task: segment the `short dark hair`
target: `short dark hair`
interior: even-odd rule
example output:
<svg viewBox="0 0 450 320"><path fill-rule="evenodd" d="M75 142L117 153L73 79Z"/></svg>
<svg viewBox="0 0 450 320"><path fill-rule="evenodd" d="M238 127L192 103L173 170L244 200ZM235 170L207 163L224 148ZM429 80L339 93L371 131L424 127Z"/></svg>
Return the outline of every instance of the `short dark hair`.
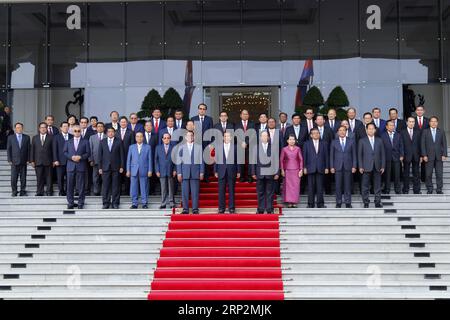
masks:
<svg viewBox="0 0 450 320"><path fill-rule="evenodd" d="M42 125L45 125L47 128L47 124L44 122L40 122L38 126L39 129Z"/></svg>
<svg viewBox="0 0 450 320"><path fill-rule="evenodd" d="M99 122L98 121L97 126L99 125L101 125L105 126L104 122Z"/></svg>
<svg viewBox="0 0 450 320"><path fill-rule="evenodd" d="M19 122L16 122L14 126L15 127L17 127L19 125L23 127L23 123Z"/></svg>
<svg viewBox="0 0 450 320"><path fill-rule="evenodd" d="M183 113L183 110L179 109L177 109L176 108L175 113L179 112Z"/></svg>
<svg viewBox="0 0 450 320"><path fill-rule="evenodd" d="M318 128L314 127L310 130L310 134L312 134L313 131L315 131L319 132Z"/></svg>
<svg viewBox="0 0 450 320"><path fill-rule="evenodd" d="M430 122L432 119L436 119L434 120L439 121L439 118L436 116L431 116L429 119Z"/></svg>
<svg viewBox="0 0 450 320"><path fill-rule="evenodd" d="M265 112L263 112L259 114L258 118L262 116L262 115L266 115L264 116L268 117L268 114Z"/></svg>
<svg viewBox="0 0 450 320"><path fill-rule="evenodd" d="M91 116L89 120L91 121L94 120L98 121L98 117L96 116Z"/></svg>
<svg viewBox="0 0 450 320"><path fill-rule="evenodd" d="M52 118L52 120L54 120L54 116L50 114L48 116L47 114L45 118L47 121L48 118Z"/></svg>
<svg viewBox="0 0 450 320"><path fill-rule="evenodd" d="M325 118L326 117L322 114L317 114L316 117L316 121L317 119L317 118L322 117L324 120Z"/></svg>
<svg viewBox="0 0 450 320"><path fill-rule="evenodd" d="M169 116L166 118L166 122L170 119L175 120L173 116Z"/></svg>
<svg viewBox="0 0 450 320"><path fill-rule="evenodd" d="M369 126L373 126L376 130L376 127L374 123L369 123L368 125L367 123L366 129L370 128L369 127Z"/></svg>
<svg viewBox="0 0 450 320"><path fill-rule="evenodd" d="M120 116L119 122L124 119L128 122L128 118L126 116L122 116L121 118Z"/></svg>
<svg viewBox="0 0 450 320"><path fill-rule="evenodd" d="M311 107L307 107L305 111L305 113L309 110L311 110L314 114L314 109Z"/></svg>
<svg viewBox="0 0 450 320"><path fill-rule="evenodd" d="M347 131L348 130L347 127L346 127L342 125L338 128L338 130L342 128L343 128Z"/></svg>
<svg viewBox="0 0 450 320"><path fill-rule="evenodd" d="M220 117L222 114L226 114L228 117L228 113L225 111L221 111L219 115Z"/></svg>
<svg viewBox="0 0 450 320"><path fill-rule="evenodd" d="M86 117L84 116L80 118L80 123L81 121L82 120L87 120L85 121L89 122L89 119Z"/></svg>
<svg viewBox="0 0 450 320"><path fill-rule="evenodd" d="M394 112L398 113L398 110L397 109L393 107L394 108L390 108L389 110L389 114L391 111L396 111Z"/></svg>
<svg viewBox="0 0 450 320"><path fill-rule="evenodd" d="M298 113L294 113L291 118L294 119L296 117L302 118L300 117L302 116Z"/></svg>
<svg viewBox="0 0 450 320"><path fill-rule="evenodd" d="M109 130L113 130L115 132L116 131L114 127L111 126L107 128L107 132Z"/></svg>
<svg viewBox="0 0 450 320"><path fill-rule="evenodd" d="M287 117L288 116L287 113L283 112L280 112L279 114L279 118L281 115L285 115Z"/></svg>
<svg viewBox="0 0 450 320"><path fill-rule="evenodd" d="M205 107L207 111L208 107L205 103L200 103L198 106L198 110L200 107L201 106L205 106Z"/></svg>
<svg viewBox="0 0 450 320"><path fill-rule="evenodd" d="M375 110L381 111L382 110L378 107L374 107L372 110L372 114Z"/></svg>
<svg viewBox="0 0 450 320"><path fill-rule="evenodd" d="M418 107L417 105L415 109L418 110L416 109L421 108L425 109L426 108L422 105L418 105Z"/></svg>
<svg viewBox="0 0 450 320"><path fill-rule="evenodd" d="M369 116L373 117L371 112L365 112L363 115L363 119L366 115L371 115Z"/></svg>
<svg viewBox="0 0 450 320"><path fill-rule="evenodd" d="M60 123L60 127L61 127L65 124L69 125L70 124L66 121L64 121Z"/></svg>
<svg viewBox="0 0 450 320"><path fill-rule="evenodd" d="M114 112L115 113L119 116L119 112L114 110L110 112L110 118Z"/></svg>

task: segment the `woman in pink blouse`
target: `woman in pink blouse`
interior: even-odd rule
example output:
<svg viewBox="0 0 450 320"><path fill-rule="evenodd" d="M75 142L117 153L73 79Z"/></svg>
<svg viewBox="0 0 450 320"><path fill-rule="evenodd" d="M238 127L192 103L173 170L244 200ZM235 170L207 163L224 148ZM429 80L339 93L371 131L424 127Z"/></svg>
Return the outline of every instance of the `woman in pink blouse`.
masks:
<svg viewBox="0 0 450 320"><path fill-rule="evenodd" d="M287 141L288 145L282 149L280 158L280 162L281 174L284 178L283 185L283 200L289 208L293 208L298 207L295 205L299 202L300 184L300 179L303 174L303 160L301 148L295 145L296 142L295 137L296 136L290 135Z"/></svg>

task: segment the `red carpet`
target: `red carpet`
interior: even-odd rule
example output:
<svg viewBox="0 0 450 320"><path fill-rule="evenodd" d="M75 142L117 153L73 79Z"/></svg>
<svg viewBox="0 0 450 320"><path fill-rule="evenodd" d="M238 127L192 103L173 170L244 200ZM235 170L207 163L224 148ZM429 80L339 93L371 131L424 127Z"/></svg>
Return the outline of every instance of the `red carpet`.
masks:
<svg viewBox="0 0 450 320"><path fill-rule="evenodd" d="M278 215L236 214L216 214L182 215L174 214L171 218L155 271L148 300L284 300L280 255L279 226Z"/></svg>

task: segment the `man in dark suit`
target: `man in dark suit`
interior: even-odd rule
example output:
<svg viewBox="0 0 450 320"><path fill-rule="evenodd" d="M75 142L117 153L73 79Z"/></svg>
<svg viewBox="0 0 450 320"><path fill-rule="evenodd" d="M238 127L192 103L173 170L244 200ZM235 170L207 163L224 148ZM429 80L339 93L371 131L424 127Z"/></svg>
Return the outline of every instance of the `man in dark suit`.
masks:
<svg viewBox="0 0 450 320"><path fill-rule="evenodd" d="M355 139L355 143L356 141L355 133L351 132L350 127L348 120L342 120L341 122L341 126L343 126L347 129L346 134L346 138L353 139ZM339 136L338 132L337 134L336 132L335 138L338 138Z"/></svg>
<svg viewBox="0 0 450 320"><path fill-rule="evenodd" d="M240 181L242 182L246 181L250 182L252 181L251 174L249 174L249 166L248 168L249 160L249 150L250 146L254 144L257 140L255 129L255 125L253 121L249 120L249 113L247 109L243 109L240 114L241 120L235 124L237 146L243 154L245 152L245 164L238 164L242 167L240 168L241 176Z"/></svg>
<svg viewBox="0 0 450 320"><path fill-rule="evenodd" d="M183 115L184 117L183 111L179 109L178 108L175 112L174 117L174 125L175 129L185 129L186 127L186 121L183 120Z"/></svg>
<svg viewBox="0 0 450 320"><path fill-rule="evenodd" d="M106 123L105 128L105 133L108 129L109 128L114 128L116 132L118 131L120 126L119 125L119 114L117 111L113 111L110 113L110 117L111 121L110 123Z"/></svg>
<svg viewBox="0 0 450 320"><path fill-rule="evenodd" d="M118 137L116 137L116 133L113 127L109 127L107 131L107 138L101 141L98 151L98 163L99 173L102 177L102 193L103 209L108 209L111 207L114 209L118 209L120 204L121 184L121 175L125 170L125 157L123 145Z"/></svg>
<svg viewBox="0 0 450 320"><path fill-rule="evenodd" d="M67 174L67 169L66 167L67 163L67 159L64 153L64 147L66 142L74 137L68 133L69 128L69 124L66 122L62 122L60 126L60 134L56 135L53 142L54 166L56 167L58 190L59 188L59 196L67 196L66 188L67 184L66 182Z"/></svg>
<svg viewBox="0 0 450 320"><path fill-rule="evenodd" d="M261 133L262 132L267 130L268 128L267 121L268 123L268 117L267 113L264 112L259 115L259 122L255 125L255 129L257 132L257 134L258 138Z"/></svg>
<svg viewBox="0 0 450 320"><path fill-rule="evenodd" d="M88 167L88 160L90 155L89 142L81 137L81 130L80 126L74 126L73 129L74 137L64 145L64 154L67 160L67 193L68 209L73 209L75 205L74 200L75 182L79 191L78 202L78 209L83 209L85 202L85 194L83 186L85 185L85 173Z"/></svg>
<svg viewBox="0 0 450 320"><path fill-rule="evenodd" d="M185 143L182 144L178 150L176 162L177 166L177 175L179 183L182 183L182 190L183 214L189 214L189 196L191 196L192 204L192 214L199 214L199 193L200 181L204 179L205 166L203 160L202 146L194 143L194 132L188 131L185 136Z"/></svg>
<svg viewBox="0 0 450 320"><path fill-rule="evenodd" d="M310 132L314 126L315 126L314 121L315 114L313 108L308 108L305 110L304 117L304 118L302 122L302 126L304 126L307 130L307 139L311 138L310 137Z"/></svg>
<svg viewBox="0 0 450 320"><path fill-rule="evenodd" d="M229 213L235 213L235 187L236 179L240 179L240 166L237 165L237 156L236 147L233 143L232 139L231 132L224 132L223 143L219 143L215 146L216 154L216 162L214 167L215 177L218 178L219 204L218 213L224 213L226 204L225 201L227 185L229 194L228 203Z"/></svg>
<svg viewBox="0 0 450 320"><path fill-rule="evenodd" d="M350 107L347 111L347 114L349 126L349 132L352 132L355 136L356 141L358 144L358 137L357 133L360 129L362 126L364 129L364 125L361 120L356 119L356 110L354 107Z"/></svg>
<svg viewBox="0 0 450 320"><path fill-rule="evenodd" d="M307 139L308 135L308 131L307 127L301 124L301 115L296 113L292 115L292 126L288 127L286 130L283 140L283 147L287 145L287 138L291 135L295 136L296 144L298 146L303 149L304 144Z"/></svg>
<svg viewBox="0 0 450 320"><path fill-rule="evenodd" d="M146 121L145 125L144 126L144 143L150 145L152 154L153 155L155 154L156 148L159 142L158 140L159 140L158 134L155 133L153 129L153 122L151 121ZM159 183L159 179L156 175L152 175L149 179L149 180L147 185L149 189L149 195L153 195L154 194L156 189L156 185ZM154 159L151 160L153 160L152 164L152 168L156 167L155 166ZM157 131L161 132L160 133L165 131L166 128L163 129Z"/></svg>
<svg viewBox="0 0 450 320"><path fill-rule="evenodd" d="M176 176L176 172L174 164L172 160L172 152L174 144L171 141L171 135L167 132L162 135L162 144L156 146L154 161L155 165L155 172L160 181L161 191L161 204L160 209L165 209L169 205L171 209L175 207L174 192L174 179Z"/></svg>
<svg viewBox="0 0 450 320"><path fill-rule="evenodd" d="M315 126L319 131L321 141L322 139L327 145L328 148L330 144L334 139L334 134L333 130L329 127L325 125L325 119L323 115L317 115L316 118L315 122Z"/></svg>
<svg viewBox="0 0 450 320"><path fill-rule="evenodd" d="M271 215L274 211L273 205L274 193L274 188L273 186L274 180L278 180L279 176L279 155L272 152L272 147L270 141L269 133L267 131L263 130L259 135L258 147L256 149L256 159L251 159L251 165L249 166L250 172L253 178L257 183L257 189L258 203L257 214L262 214L265 212Z"/></svg>
<svg viewBox="0 0 450 320"><path fill-rule="evenodd" d="M5 149L7 146L7 142L8 136L12 134L13 133L11 121L11 108L7 106L5 106L3 110L0 110L0 149Z"/></svg>
<svg viewBox="0 0 450 320"><path fill-rule="evenodd" d="M359 126L357 130L355 131L356 135L356 140L360 141L359 140L365 137L367 137L367 134L366 129L368 124L373 123L374 123L373 120L372 114L370 112L366 112L363 116L363 122L362 120L363 126ZM377 127L376 126L375 136L380 137L381 137L380 134L382 131Z"/></svg>
<svg viewBox="0 0 450 320"><path fill-rule="evenodd" d="M105 126L103 122L98 122L96 126L97 128L96 133L89 138L89 143L91 154L89 159L90 167L92 170L92 181L93 191L95 196L99 196L101 193L101 177L99 173L99 149L101 141L107 137L104 131Z"/></svg>
<svg viewBox="0 0 450 320"><path fill-rule="evenodd" d="M170 137L172 137L177 129L175 127L175 121L173 117L172 116L168 116L170 117L167 117L166 122L167 126L163 129L160 130L158 136L158 144L162 144L164 143L163 138L164 134L169 133ZM175 144L178 142L176 141L171 141L171 144Z"/></svg>
<svg viewBox="0 0 450 320"><path fill-rule="evenodd" d="M153 130L156 135L158 135L160 130L164 129L167 125L165 121L161 118L162 114L160 108L155 108L152 112L152 117L151 119L153 127Z"/></svg>
<svg viewBox="0 0 450 320"><path fill-rule="evenodd" d="M381 118L381 109L377 107L374 107L372 110L373 123L374 123L376 127L379 134L380 136L381 134L381 133L386 131L386 121Z"/></svg>
<svg viewBox="0 0 450 320"><path fill-rule="evenodd" d="M207 109L207 105L203 103L202 103L198 105L198 115L191 118L191 120L195 122L195 127L200 129L202 136L203 138L205 133L209 129L213 128L214 124L213 125L213 120L210 116L206 115ZM208 177L209 179L209 166L205 164L205 171L204 182L209 182ZM209 139L203 139L202 144L203 151L211 142Z"/></svg>
<svg viewBox="0 0 450 320"><path fill-rule="evenodd" d="M47 115L45 118L45 122L47 125L47 134L54 136L58 135L59 133L58 127L54 126L54 116L52 115Z"/></svg>
<svg viewBox="0 0 450 320"><path fill-rule="evenodd" d="M400 132L405 129L406 129L406 123L403 119L399 119L398 116L398 110L395 108L390 108L389 111L389 116L390 120L394 121L394 127L396 132Z"/></svg>
<svg viewBox="0 0 450 320"><path fill-rule="evenodd" d="M222 132L223 135L227 130L234 130L234 124L229 122L228 120L228 116L227 112L223 111L222 111L219 116L220 121L214 125L214 128Z"/></svg>
<svg viewBox="0 0 450 320"><path fill-rule="evenodd" d="M344 193L344 197L346 208L352 208L351 199L353 175L357 169L357 146L354 140L346 137L347 127L341 126L338 131L338 138L332 141L330 147L330 172L335 175L336 197L336 208L342 208L342 196Z"/></svg>
<svg viewBox="0 0 450 320"><path fill-rule="evenodd" d="M286 131L287 128L291 126L291 124L286 120L288 120L288 116L287 113L283 112L280 112L279 115L279 120L277 125L277 129L279 129L282 137L284 138Z"/></svg>
<svg viewBox="0 0 450 320"><path fill-rule="evenodd" d="M336 113L336 109L330 108L327 114L327 118L328 118L325 124L325 126L329 127L332 131L333 133L337 133L341 125L341 121L335 117L338 115Z"/></svg>
<svg viewBox="0 0 450 320"><path fill-rule="evenodd" d="M413 180L413 190L414 194L421 194L420 187L419 168L421 160L421 135L420 130L415 128L416 123L414 117L409 117L407 120L407 128L401 132L401 136L403 141L404 150L403 171L403 194L408 194L410 187L410 175L412 170Z"/></svg>
<svg viewBox="0 0 450 320"><path fill-rule="evenodd" d="M396 195L401 193L401 162L403 161L404 155L403 139L401 137L400 133L396 132L394 125L394 121L388 120L386 126L386 132L383 132L381 136L384 145L386 162L384 176L385 182L383 193L388 194L390 193L391 179L393 172L394 180L394 187Z"/></svg>
<svg viewBox="0 0 450 320"><path fill-rule="evenodd" d="M429 128L429 120L428 118L424 116L425 112L424 106L417 106L416 109L415 125L415 129L418 129L420 133L421 134L423 130ZM421 181L425 182L426 174L425 162L422 161L420 167L420 177Z"/></svg>
<svg viewBox="0 0 450 320"><path fill-rule="evenodd" d="M320 139L320 134L318 128L312 128L310 134L311 139L306 142L303 149L304 172L307 176L308 182L308 208L314 208L316 199L318 209L319 208L327 208L324 204L324 189L323 191L324 175L329 174L329 157L328 146L324 141Z"/></svg>
<svg viewBox="0 0 450 320"><path fill-rule="evenodd" d="M270 117L268 120L267 125L267 130L269 134L269 136L271 147L271 151L274 152L278 152L279 155L281 155L281 151L284 143L284 139L280 129L277 129L277 126L275 118ZM283 177L280 176L273 184L274 188L274 193L276 194L280 194L280 186L282 182Z"/></svg>
<svg viewBox="0 0 450 320"><path fill-rule="evenodd" d="M372 123L367 126L367 137L362 138L358 143L358 162L359 170L362 175L362 196L364 204L364 208L368 208L370 201L369 196L371 176L373 176L373 186L375 197L375 206L378 208L382 208L381 199L381 177L384 172L386 159L385 158L385 151L382 139L375 136L375 131L376 129L375 124Z"/></svg>
<svg viewBox="0 0 450 320"><path fill-rule="evenodd" d="M435 171L436 179L436 190L437 194L443 194L442 187L443 189L443 162L448 158L447 143L445 132L438 128L438 118L434 116L429 119L430 128L424 129L421 136L421 152L426 168L426 180L427 194L432 194L433 190L433 184L432 180L433 170Z"/></svg>
<svg viewBox="0 0 450 320"><path fill-rule="evenodd" d="M135 143L135 137L132 131L128 127L128 119L124 116L122 116L119 121L119 129L116 133L116 138L122 142L124 155L127 156L128 152L130 146ZM122 195L129 195L130 185L130 179L126 175L125 169L122 175Z"/></svg>
<svg viewBox="0 0 450 320"><path fill-rule="evenodd" d="M89 119L86 117L81 117L79 123L80 121L81 137L81 138L86 140L89 141L90 137L96 133L89 125Z"/></svg>
<svg viewBox="0 0 450 320"><path fill-rule="evenodd" d="M7 145L7 160L11 167L11 179L12 197L16 197L18 194L17 187L17 183L20 176L20 196L26 196L27 166L28 161L29 163L31 145L29 136L23 133L23 123L15 123L15 134L8 136Z"/></svg>
<svg viewBox="0 0 450 320"><path fill-rule="evenodd" d="M33 137L31 147L31 153L30 160L32 165L36 172L37 182L37 191L36 196L44 196L44 185L46 185L46 196L53 196L52 173L52 169L54 161L53 154L53 136L47 133L47 125L44 121L39 124L39 134Z"/></svg>
<svg viewBox="0 0 450 320"><path fill-rule="evenodd" d="M139 120L137 114L135 113L131 113L130 116L130 121L128 125L128 128L132 131L134 135L138 132L140 132L144 133L144 126L140 123L137 121Z"/></svg>

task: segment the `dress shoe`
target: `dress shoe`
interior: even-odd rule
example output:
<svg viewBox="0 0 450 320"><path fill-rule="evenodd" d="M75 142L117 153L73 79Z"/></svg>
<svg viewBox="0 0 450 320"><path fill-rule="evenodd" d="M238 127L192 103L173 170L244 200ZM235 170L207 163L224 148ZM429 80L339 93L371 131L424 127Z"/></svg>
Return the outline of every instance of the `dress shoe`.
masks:
<svg viewBox="0 0 450 320"><path fill-rule="evenodd" d="M229 213L232 214L236 213L235 212L235 209L229 209Z"/></svg>
<svg viewBox="0 0 450 320"><path fill-rule="evenodd" d="M382 194L390 194L390 190L384 190L383 189Z"/></svg>
<svg viewBox="0 0 450 320"><path fill-rule="evenodd" d="M80 209L80 210L84 209L84 204L78 204L78 209Z"/></svg>
<svg viewBox="0 0 450 320"><path fill-rule="evenodd" d="M36 192L35 196L41 197L45 195L42 193L37 193Z"/></svg>
<svg viewBox="0 0 450 320"><path fill-rule="evenodd" d="M351 204L346 204L346 208L353 208Z"/></svg>
<svg viewBox="0 0 450 320"><path fill-rule="evenodd" d="M189 211L184 210L183 209L182 214L189 214Z"/></svg>
<svg viewBox="0 0 450 320"><path fill-rule="evenodd" d="M69 210L73 210L74 209L74 205L69 205L71 204L67 205L67 209Z"/></svg>
<svg viewBox="0 0 450 320"><path fill-rule="evenodd" d="M75 191L74 196L78 197L80 195L78 194L80 193L76 192Z"/></svg>
<svg viewBox="0 0 450 320"><path fill-rule="evenodd" d="M383 208L383 205L380 203L375 203L375 207L378 208Z"/></svg>
<svg viewBox="0 0 450 320"><path fill-rule="evenodd" d="M432 194L434 192L432 191L427 191L427 194Z"/></svg>
<svg viewBox="0 0 450 320"><path fill-rule="evenodd" d="M203 181L203 182L208 183L210 182L208 178L205 178Z"/></svg>
<svg viewBox="0 0 450 320"><path fill-rule="evenodd" d="M435 193L439 194L444 194L443 191L440 190Z"/></svg>
<svg viewBox="0 0 450 320"><path fill-rule="evenodd" d="M110 208L115 209L119 209L119 205L112 205L112 207Z"/></svg>
<svg viewBox="0 0 450 320"><path fill-rule="evenodd" d="M130 209L138 209L138 206L134 205L130 206Z"/></svg>
<svg viewBox="0 0 450 320"><path fill-rule="evenodd" d="M94 196L100 196L102 194L100 193L96 192L98 193L94 193Z"/></svg>
<svg viewBox="0 0 450 320"><path fill-rule="evenodd" d="M148 209L148 205L144 204L146 205L142 205L142 209Z"/></svg>
<svg viewBox="0 0 450 320"><path fill-rule="evenodd" d="M20 196L27 196L27 192L25 191L20 191Z"/></svg>
<svg viewBox="0 0 450 320"><path fill-rule="evenodd" d="M166 205L162 205L158 208L161 209L166 209Z"/></svg>
<svg viewBox="0 0 450 320"><path fill-rule="evenodd" d="M410 191L404 191L401 193L406 194L410 193L408 192Z"/></svg>
<svg viewBox="0 0 450 320"><path fill-rule="evenodd" d="M273 211L267 211L267 214L273 214Z"/></svg>
<svg viewBox="0 0 450 320"><path fill-rule="evenodd" d="M365 203L364 206L364 208L369 208L369 204L367 203Z"/></svg>
<svg viewBox="0 0 450 320"><path fill-rule="evenodd" d="M225 210L221 209L219 209L218 212L220 214L224 214L225 212Z"/></svg>
<svg viewBox="0 0 450 320"><path fill-rule="evenodd" d="M308 203L307 208L313 208L316 206L314 205L309 204Z"/></svg>
<svg viewBox="0 0 450 320"><path fill-rule="evenodd" d="M322 204L317 206L319 208L327 208L327 206Z"/></svg>
<svg viewBox="0 0 450 320"><path fill-rule="evenodd" d="M17 197L18 193L17 191L13 192L12 192L11 196L13 197Z"/></svg>
<svg viewBox="0 0 450 320"><path fill-rule="evenodd" d="M342 206L342 204L336 204L336 208L341 208Z"/></svg>
<svg viewBox="0 0 450 320"><path fill-rule="evenodd" d="M193 214L199 214L199 210L198 209L194 209L193 212Z"/></svg>
<svg viewBox="0 0 450 320"><path fill-rule="evenodd" d="M109 203L108 205L103 205L102 209L109 209L110 207Z"/></svg>
<svg viewBox="0 0 450 320"><path fill-rule="evenodd" d="M422 192L420 191L416 192L413 193L415 194L422 194Z"/></svg>
<svg viewBox="0 0 450 320"><path fill-rule="evenodd" d="M257 214L263 214L265 212L261 211L258 210L256 213Z"/></svg>

